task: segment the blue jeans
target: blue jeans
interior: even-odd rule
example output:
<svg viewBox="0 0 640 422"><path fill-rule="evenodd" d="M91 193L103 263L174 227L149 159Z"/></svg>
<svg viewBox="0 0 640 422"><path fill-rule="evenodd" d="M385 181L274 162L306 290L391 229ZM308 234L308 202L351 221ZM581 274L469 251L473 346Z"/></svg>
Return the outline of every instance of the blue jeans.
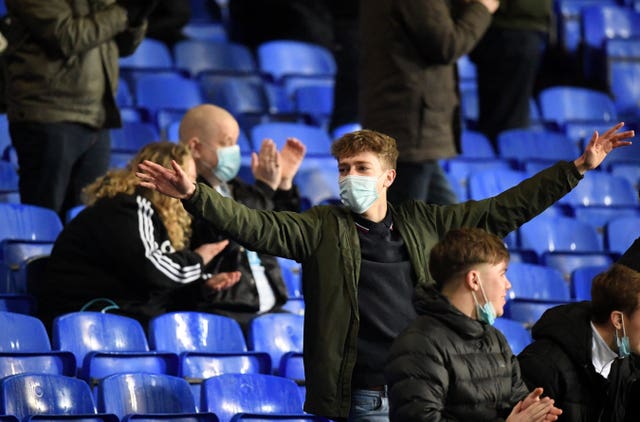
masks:
<svg viewBox="0 0 640 422"><path fill-rule="evenodd" d="M390 202L397 204L410 199L418 200L440 205L454 204L458 202L458 198L452 189L438 161L434 160L418 163L406 162L397 162L397 175L395 181L389 189L388 194Z"/></svg>
<svg viewBox="0 0 640 422"><path fill-rule="evenodd" d="M9 125L11 138L18 157L19 173L19 188L22 203L37 205L53 209L64 219L65 211L81 203L81 190L108 170L110 156L110 134L108 129L96 129L80 124L68 122L52 123L14 122Z"/></svg>
<svg viewBox="0 0 640 422"><path fill-rule="evenodd" d="M370 390L356 389L352 391L351 400L351 407L348 422L389 422L389 405L388 396L386 391L376 391Z"/></svg>

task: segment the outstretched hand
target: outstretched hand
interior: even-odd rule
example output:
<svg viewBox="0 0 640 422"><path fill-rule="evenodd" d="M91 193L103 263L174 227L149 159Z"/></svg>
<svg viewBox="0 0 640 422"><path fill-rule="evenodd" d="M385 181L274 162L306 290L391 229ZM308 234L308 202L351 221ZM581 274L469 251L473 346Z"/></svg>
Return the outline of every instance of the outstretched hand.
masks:
<svg viewBox="0 0 640 422"><path fill-rule="evenodd" d="M139 164L139 171L135 174L140 180L140 186L154 190L171 197L179 199L187 199L191 197L195 191L195 184L176 161L172 160L171 163L173 170L164 167L151 161L146 160Z"/></svg>
<svg viewBox="0 0 640 422"><path fill-rule="evenodd" d="M586 171L594 169L600 165L610 151L618 147L631 145L631 141L624 141L635 136L635 132L631 130L620 132L617 131L624 126L624 122L620 122L605 132L601 135L596 130L591 138L582 155L577 159L573 161L581 175L587 172Z"/></svg>

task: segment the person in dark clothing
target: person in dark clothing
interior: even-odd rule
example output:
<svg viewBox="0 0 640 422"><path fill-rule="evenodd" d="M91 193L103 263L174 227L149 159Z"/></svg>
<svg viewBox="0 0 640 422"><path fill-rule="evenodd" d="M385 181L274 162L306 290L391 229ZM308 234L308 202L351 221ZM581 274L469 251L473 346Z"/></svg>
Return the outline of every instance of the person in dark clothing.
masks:
<svg viewBox="0 0 640 422"><path fill-rule="evenodd" d="M478 130L486 135L496 145L497 135L505 129L524 128L530 126L530 100L533 95L534 87L544 52L551 24L552 0L510 0L500 2L500 6L494 15L490 27L471 53L470 58L476 64L479 106Z"/></svg>
<svg viewBox="0 0 640 422"><path fill-rule="evenodd" d="M238 123L225 109L206 103L190 109L182 119L179 130L180 142L189 148L195 161L199 181L253 209L300 211L300 198L293 179L303 159L306 149L299 140L289 139L282 152L278 152L272 140L266 140L259 152L252 155L252 169L256 182L252 185L246 183L236 176L240 166L240 151L237 142L239 131ZM242 275L240 281L230 289L214 292L199 300L195 306L196 310L217 313L234 318L246 329L251 320L262 313L280 311L289 296L276 257L248 250L232 240L228 247L207 266L211 272L226 271L240 271ZM205 243L226 239L225 235L205 220L196 216L193 221L191 241L193 248Z"/></svg>
<svg viewBox="0 0 640 422"><path fill-rule="evenodd" d="M379 132L362 130L345 134L331 145L338 165L340 196L344 206L334 205L316 206L300 213L254 210L239 204L201 183L194 185L177 163L171 170L149 161L140 164L138 175L141 185L180 199L190 212L203 218L233 239L262 252L293 259L301 263L305 301L304 355L305 366L306 411L339 420L387 420L388 405L383 366L371 364L384 361L394 339L416 316L412 304L413 286L434 283L428 271L429 251L449 230L464 227L479 227L503 237L546 209L576 186L585 173L597 167L612 149L631 144L626 139L634 135L634 131L618 132L623 124L619 124L600 135L594 133L583 154L572 162L559 162L495 197L448 206L440 206L419 201L410 201L394 206L387 202L388 189L395 181L398 154L395 139ZM360 360L363 346L378 342L375 359ZM389 315L388 321L379 315Z"/></svg>
<svg viewBox="0 0 640 422"><path fill-rule="evenodd" d="M539 385L555 399L564 412L561 420L575 422L608 421L610 416L605 414L612 412L610 400L619 397L620 392L612 392L613 376L627 378L631 376L626 364L639 368L637 355L640 351L640 239L638 239L619 261L593 279L590 302L573 303L552 308L546 311L532 329L533 343L526 347L518 357L525 382L530 386ZM628 402L621 405L630 407L632 403Z"/></svg>
<svg viewBox="0 0 640 422"><path fill-rule="evenodd" d="M110 148L109 129L121 126L121 119L115 100L119 76L118 58L133 53L143 38L146 30L146 17L155 5L155 0L6 0L10 21L8 33L9 47L5 55L7 74L7 111L11 141L18 156L20 197L22 202L54 209L64 219L67 210L81 203L81 192L84 187L106 172L109 166Z"/></svg>
<svg viewBox="0 0 640 422"><path fill-rule="evenodd" d="M496 236L476 228L450 230L431 250L429 268L437 287L418 288L415 301L418 317L395 340L390 350L385 372L390 391L390 421L437 421L445 419L476 422L502 420L510 421L523 420L536 421L555 420L561 412L550 398L540 399L541 389L535 389L530 394L521 378L518 363L502 333L492 326L494 319L502 315L507 293L511 286L506 276L509 254L502 240Z"/></svg>
<svg viewBox="0 0 640 422"><path fill-rule="evenodd" d="M230 286L239 280L240 273L232 272L210 275L203 266L225 247L227 242L203 245L192 251L188 248L191 219L179 201L138 186L133 171L138 163L146 159L154 159L168 166L174 160L184 165L195 181L195 165L186 147L168 142L148 144L133 158L126 169L111 170L84 190L87 207L74 218L63 230L56 241L50 257L44 283L37 288L38 316L49 326L54 317L69 312L79 311L93 299L107 298L119 306L113 312L136 318L145 327L151 318L171 310L190 310L173 304L182 296L189 297L194 295L191 290L217 291Z"/></svg>
<svg viewBox="0 0 640 422"><path fill-rule="evenodd" d="M191 1L158 0L156 7L151 13L148 18L147 37L155 39L164 42L168 47L172 48L174 44L187 38L182 31L183 27L188 23L191 17ZM214 0L207 3L216 4Z"/></svg>

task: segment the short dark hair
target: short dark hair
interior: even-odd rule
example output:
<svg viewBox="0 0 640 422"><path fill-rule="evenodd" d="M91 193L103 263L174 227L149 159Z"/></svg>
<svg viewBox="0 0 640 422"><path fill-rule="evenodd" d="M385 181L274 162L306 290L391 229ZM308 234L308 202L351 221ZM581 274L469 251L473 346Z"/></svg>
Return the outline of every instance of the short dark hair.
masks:
<svg viewBox="0 0 640 422"><path fill-rule="evenodd" d="M609 269L599 274L593 279L591 288L592 318L593 322L598 323L604 323L609 319L611 312L615 310L620 311L629 316L638 308L638 296L640 293L640 273L624 265L618 264L613 264Z"/></svg>
<svg viewBox="0 0 640 422"><path fill-rule="evenodd" d="M497 236L479 228L461 228L451 230L433 247L430 253L429 270L439 290L454 276L468 270L472 265L483 263L496 264L509 261L509 253L502 239Z"/></svg>
<svg viewBox="0 0 640 422"><path fill-rule="evenodd" d="M362 152L371 152L375 153L383 164L389 169L395 169L398 156L398 152L395 139L382 133L365 129L348 133L339 138L332 144L331 151L332 155L338 160L347 157L351 157Z"/></svg>

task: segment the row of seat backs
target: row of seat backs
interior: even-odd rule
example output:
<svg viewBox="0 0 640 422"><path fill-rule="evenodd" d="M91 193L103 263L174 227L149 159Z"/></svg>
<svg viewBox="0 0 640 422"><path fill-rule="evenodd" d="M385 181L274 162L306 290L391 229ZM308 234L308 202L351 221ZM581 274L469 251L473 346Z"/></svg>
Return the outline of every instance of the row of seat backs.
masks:
<svg viewBox="0 0 640 422"><path fill-rule="evenodd" d="M136 420L141 421L175 420L205 422L255 420L323 421L327 419L304 414L295 382L284 378L261 374L225 374L210 378L204 382L201 396L197 405L187 382L182 378L167 375L135 372L117 374L104 378L98 387L96 401L88 384L80 379L58 375L29 373L10 376L0 380L0 414L12 415L21 421L26 419L97 420L108 422Z"/></svg>

